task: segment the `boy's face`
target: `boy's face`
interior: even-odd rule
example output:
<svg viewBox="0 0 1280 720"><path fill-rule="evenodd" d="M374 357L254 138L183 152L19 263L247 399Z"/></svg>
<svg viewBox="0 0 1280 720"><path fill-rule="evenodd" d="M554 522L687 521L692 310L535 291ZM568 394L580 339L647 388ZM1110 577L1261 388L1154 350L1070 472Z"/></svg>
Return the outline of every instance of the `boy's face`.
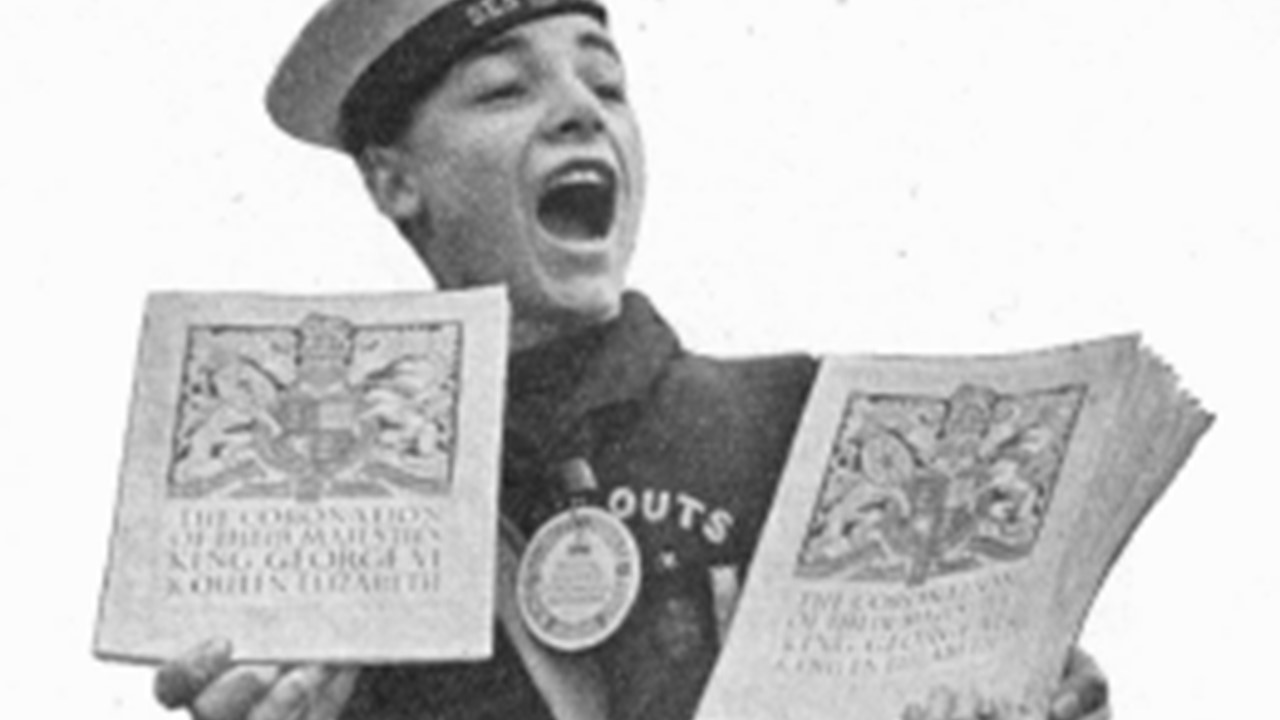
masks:
<svg viewBox="0 0 1280 720"><path fill-rule="evenodd" d="M507 284L518 328L542 327L544 333L609 319L618 313L625 274L634 246L644 192L644 169L639 128L627 99L623 66L605 28L586 15L564 14L524 24L491 41L478 52L459 62L418 108L400 144L384 151L368 177L382 211L411 226L415 246L442 287L455 288L486 284Z"/></svg>

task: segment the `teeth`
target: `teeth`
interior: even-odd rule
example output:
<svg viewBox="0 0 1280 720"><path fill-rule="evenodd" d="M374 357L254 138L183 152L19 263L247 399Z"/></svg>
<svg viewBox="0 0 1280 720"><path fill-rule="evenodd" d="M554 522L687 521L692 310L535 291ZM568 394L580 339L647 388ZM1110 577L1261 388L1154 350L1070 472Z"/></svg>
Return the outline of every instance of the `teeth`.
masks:
<svg viewBox="0 0 1280 720"><path fill-rule="evenodd" d="M592 240L606 236L613 221L616 205L616 185L618 181L612 169L604 163L580 161L564 165L552 175L538 197L536 210L540 224L552 235L566 241Z"/></svg>
<svg viewBox="0 0 1280 720"><path fill-rule="evenodd" d="M554 180L551 187L559 187L570 185L581 185L588 184L603 185L608 183L608 178L603 170L596 168L576 168L565 173Z"/></svg>

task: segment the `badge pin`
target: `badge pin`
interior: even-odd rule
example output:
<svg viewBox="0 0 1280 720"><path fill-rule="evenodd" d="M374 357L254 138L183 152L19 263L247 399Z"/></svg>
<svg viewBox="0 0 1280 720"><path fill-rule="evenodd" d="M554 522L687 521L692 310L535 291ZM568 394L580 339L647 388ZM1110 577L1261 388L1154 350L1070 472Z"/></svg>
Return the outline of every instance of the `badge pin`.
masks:
<svg viewBox="0 0 1280 720"><path fill-rule="evenodd" d="M641 579L640 551L633 535L623 522L603 509L587 506L577 506L555 515L535 533L522 557L517 576L517 603L525 623L533 635L549 647L566 652L577 652L597 646L613 635L623 623L637 600Z"/></svg>

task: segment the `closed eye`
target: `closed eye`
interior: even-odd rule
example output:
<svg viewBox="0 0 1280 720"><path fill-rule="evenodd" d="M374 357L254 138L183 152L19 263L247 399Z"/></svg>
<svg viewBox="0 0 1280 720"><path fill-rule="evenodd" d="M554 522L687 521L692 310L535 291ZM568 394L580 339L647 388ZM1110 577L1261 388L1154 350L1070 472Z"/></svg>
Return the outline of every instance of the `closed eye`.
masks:
<svg viewBox="0 0 1280 720"><path fill-rule="evenodd" d="M620 83L599 83L594 86L594 91L599 98L608 102L624 103L627 99L627 94L625 86Z"/></svg>
<svg viewBox="0 0 1280 720"><path fill-rule="evenodd" d="M477 93L475 97L476 102L480 104L486 104L515 99L523 96L526 90L524 84L519 82L511 82L493 86Z"/></svg>

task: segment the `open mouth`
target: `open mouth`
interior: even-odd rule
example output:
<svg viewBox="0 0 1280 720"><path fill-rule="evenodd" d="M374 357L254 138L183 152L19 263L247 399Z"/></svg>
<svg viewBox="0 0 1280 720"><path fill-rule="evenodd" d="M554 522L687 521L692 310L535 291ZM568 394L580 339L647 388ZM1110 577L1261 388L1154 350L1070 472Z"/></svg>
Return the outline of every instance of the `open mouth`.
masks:
<svg viewBox="0 0 1280 720"><path fill-rule="evenodd" d="M605 163L594 161L579 161L568 164L552 175L537 202L537 217L542 226L551 234L559 239L576 241L601 239L608 235L614 221L617 199L617 176L614 170Z"/></svg>

